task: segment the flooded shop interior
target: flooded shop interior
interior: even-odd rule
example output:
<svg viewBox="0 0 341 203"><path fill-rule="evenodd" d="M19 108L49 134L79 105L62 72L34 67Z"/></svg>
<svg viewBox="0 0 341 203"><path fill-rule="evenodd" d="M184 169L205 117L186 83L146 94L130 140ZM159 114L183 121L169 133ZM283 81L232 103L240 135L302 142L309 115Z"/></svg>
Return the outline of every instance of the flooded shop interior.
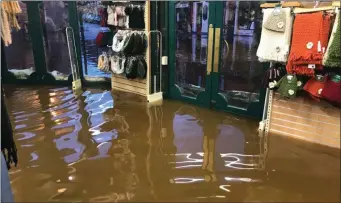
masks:
<svg viewBox="0 0 341 203"><path fill-rule="evenodd" d="M1 119L8 121L1 131L3 160L1 164L5 166L8 187L1 197L9 202L44 201L72 202L77 201L104 202L173 201L202 202L336 202L340 201L340 110L341 98L340 1L280 1L276 2L260 1L13 1L1 3L1 52L2 108L6 110Z"/></svg>

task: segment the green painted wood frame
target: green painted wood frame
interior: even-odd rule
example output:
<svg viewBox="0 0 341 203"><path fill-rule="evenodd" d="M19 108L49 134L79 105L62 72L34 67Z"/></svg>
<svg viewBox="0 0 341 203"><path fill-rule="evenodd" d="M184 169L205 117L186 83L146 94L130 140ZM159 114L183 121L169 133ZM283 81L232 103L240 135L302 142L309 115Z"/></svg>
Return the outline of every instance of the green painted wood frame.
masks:
<svg viewBox="0 0 341 203"><path fill-rule="evenodd" d="M175 5L177 2L170 1L168 7L168 23L169 21L168 30L168 37L169 42L168 46L169 72L169 85L168 90L170 98L179 100L206 107L213 108L227 112L257 119L261 119L264 106L266 89L260 89L260 97L259 102L251 103L247 109L245 110L239 108L235 108L228 106L228 102L219 94L219 82L221 61L220 56L221 52L220 49L216 50L212 47L212 53L207 53L212 55L212 59L218 56L219 60L219 66L217 71L214 71L214 60L212 60L212 71L210 75L206 75L206 80L205 91L199 94L196 98L192 98L184 96L182 96L180 91L178 87L176 87L175 79L176 69L175 65L176 35L176 14ZM222 28L223 22L223 17L224 1L209 1L209 25L213 25L215 32L213 32L214 37L218 29L215 28ZM270 64L264 63L262 68L266 69ZM213 40L212 46L216 45L215 44L215 36ZM219 30L222 32L222 29Z"/></svg>
<svg viewBox="0 0 341 203"><path fill-rule="evenodd" d="M180 89L176 85L175 79L176 67L175 68L176 61L175 57L176 43L176 10L175 6L178 1L170 1L168 7L168 23L169 21L168 30L168 41L169 39L168 48L168 58L169 64L168 62L169 74L169 98L175 99L194 104L206 107L211 107L211 75L206 74L205 81L206 79L205 86L205 91L199 93L196 98L187 97L182 95ZM209 1L209 20L208 24L214 26L215 14L215 9L216 1ZM213 58L213 53L206 53L211 55Z"/></svg>
<svg viewBox="0 0 341 203"><path fill-rule="evenodd" d="M27 9L28 21L28 30L32 43L33 57L35 65L35 71L39 76L47 74L47 66L45 54L44 39L42 24L40 17L39 5L43 1L23 1L26 5ZM74 31L78 65L80 69L80 75L83 82L83 72L81 60L80 41L77 7L76 1L69 1L68 4L69 26L71 26ZM23 83L26 84L32 84L30 83L39 84L44 84L44 82L51 83L51 81L31 80L30 79L29 83ZM8 75L8 72L6 60L2 60L2 65L6 69L2 72ZM6 79L5 83L19 83L19 79L13 79L17 81L7 80ZM65 82L61 80L61 84L65 84ZM1 51L4 51L3 46ZM56 83L57 81L53 82Z"/></svg>
<svg viewBox="0 0 341 203"><path fill-rule="evenodd" d="M219 93L219 83L221 64L221 59L220 54L222 54L219 47L218 53L214 52L214 57L218 57L219 61L219 67L217 72L212 71L211 75L212 87L212 100L216 102L214 108L220 110L235 114L242 115L247 117L251 117L257 119L261 119L263 111L265 99L266 89L260 89L259 95L260 93L259 101L249 104L248 108L245 110L238 108L234 108L228 105L228 101ZM216 3L215 11L216 15L215 22L215 31L220 30L220 36L222 36L223 29L224 5L225 1L220 1ZM263 63L263 70L269 67L269 63ZM216 29L220 27L222 29ZM219 42L220 44L223 42Z"/></svg>

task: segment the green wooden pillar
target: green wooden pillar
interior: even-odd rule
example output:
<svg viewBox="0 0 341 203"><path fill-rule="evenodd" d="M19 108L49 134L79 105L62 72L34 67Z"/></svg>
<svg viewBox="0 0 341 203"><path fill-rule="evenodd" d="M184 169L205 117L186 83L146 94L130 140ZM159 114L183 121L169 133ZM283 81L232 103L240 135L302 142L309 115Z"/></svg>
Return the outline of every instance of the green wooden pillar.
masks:
<svg viewBox="0 0 341 203"><path fill-rule="evenodd" d="M45 53L44 40L42 24L40 16L39 4L43 2L39 1L33 1L29 2L27 1L23 3L26 3L28 19L28 31L31 39L33 52L35 66L35 70L37 74L42 74L47 72L46 63Z"/></svg>
<svg viewBox="0 0 341 203"><path fill-rule="evenodd" d="M84 77L83 72L81 55L81 42L80 33L79 20L77 8L77 2L75 1L69 1L68 3L69 23L72 28L74 32L74 37L76 49L77 59L79 70L80 75L82 82Z"/></svg>

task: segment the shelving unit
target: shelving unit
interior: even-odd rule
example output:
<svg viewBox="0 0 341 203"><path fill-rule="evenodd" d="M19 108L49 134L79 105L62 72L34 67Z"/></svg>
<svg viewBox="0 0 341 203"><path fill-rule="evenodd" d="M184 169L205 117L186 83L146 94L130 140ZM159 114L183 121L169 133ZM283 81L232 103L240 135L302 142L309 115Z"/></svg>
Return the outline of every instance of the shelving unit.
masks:
<svg viewBox="0 0 341 203"><path fill-rule="evenodd" d="M145 31L147 38L147 47L145 56L147 67L147 72L146 79L132 79L134 80L127 79L123 76L114 74L112 74L111 81L112 89L114 90L126 92L136 94L145 97L148 102L156 102L162 100L161 81L158 88L155 88L159 91L152 93L151 88L153 88L151 84L152 73L151 72L151 49L150 51L151 43L151 37L149 33L151 32L150 19L150 1L146 1L145 4ZM160 53L161 57L163 55ZM161 65L158 67L161 68ZM161 48L158 49L161 50ZM161 74L161 69L160 72Z"/></svg>

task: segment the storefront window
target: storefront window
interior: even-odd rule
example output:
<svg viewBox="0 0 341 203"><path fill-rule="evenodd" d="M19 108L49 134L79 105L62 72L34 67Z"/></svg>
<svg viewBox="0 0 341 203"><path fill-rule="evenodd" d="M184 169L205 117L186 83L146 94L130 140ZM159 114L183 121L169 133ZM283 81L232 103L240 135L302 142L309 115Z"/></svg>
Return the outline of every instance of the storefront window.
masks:
<svg viewBox="0 0 341 203"><path fill-rule="evenodd" d="M31 40L28 31L28 18L27 13L26 4L20 1L19 0L19 4L23 12L19 14L18 13L17 18L20 28L19 30L13 29L11 33L12 39L12 44L4 48L6 58L7 66L10 72L14 73L18 78L22 78L24 79L28 77L31 73L35 71L35 67Z"/></svg>

